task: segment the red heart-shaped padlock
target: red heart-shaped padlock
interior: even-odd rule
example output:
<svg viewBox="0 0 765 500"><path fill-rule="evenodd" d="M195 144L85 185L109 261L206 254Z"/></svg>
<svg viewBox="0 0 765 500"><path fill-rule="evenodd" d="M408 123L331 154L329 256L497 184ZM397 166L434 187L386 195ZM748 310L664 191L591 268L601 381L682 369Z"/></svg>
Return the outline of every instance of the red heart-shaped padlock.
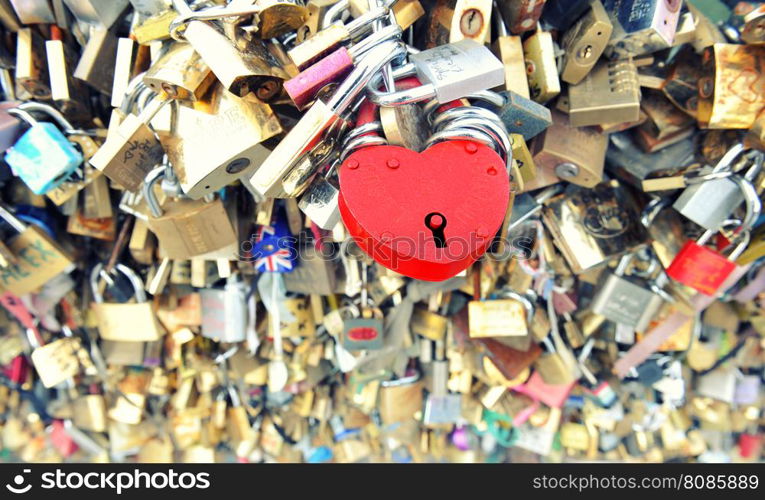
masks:
<svg viewBox="0 0 765 500"><path fill-rule="evenodd" d="M485 252L504 219L509 201L509 179L504 162L497 153L487 146L469 141L455 140L437 143L421 153L397 146L371 146L356 151L344 161L339 171L340 185L339 207L344 224L360 248L383 266L410 277L431 281L445 280L465 269Z"/></svg>

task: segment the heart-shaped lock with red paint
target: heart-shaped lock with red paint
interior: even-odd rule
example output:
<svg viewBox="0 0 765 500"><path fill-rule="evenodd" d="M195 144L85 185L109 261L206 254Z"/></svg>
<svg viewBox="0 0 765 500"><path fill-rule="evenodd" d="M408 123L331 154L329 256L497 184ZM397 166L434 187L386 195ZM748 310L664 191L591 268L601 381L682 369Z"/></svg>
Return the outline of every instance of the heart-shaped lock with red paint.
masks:
<svg viewBox="0 0 765 500"><path fill-rule="evenodd" d="M509 201L510 185L504 161L488 146L464 140L452 140L438 143L420 153L396 146L371 146L356 151L344 161L339 171L340 187L339 206L344 224L360 248L383 266L410 277L430 281L441 281L454 276L465 269L485 252L504 219Z"/></svg>

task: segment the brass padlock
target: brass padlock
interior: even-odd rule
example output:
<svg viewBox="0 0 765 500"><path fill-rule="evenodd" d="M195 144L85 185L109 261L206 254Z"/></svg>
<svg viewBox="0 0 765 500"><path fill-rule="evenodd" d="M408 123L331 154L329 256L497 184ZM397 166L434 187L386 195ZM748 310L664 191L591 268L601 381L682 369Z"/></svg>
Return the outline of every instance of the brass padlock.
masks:
<svg viewBox="0 0 765 500"><path fill-rule="evenodd" d="M149 173L143 188L143 192L153 215L147 220L148 227L158 237L161 253L172 259L186 259L202 255L231 246L237 242L237 237L222 201L218 198L211 202L184 200L166 202L164 207L161 207L154 192L154 184L165 175L165 167L158 167Z"/></svg>
<svg viewBox="0 0 765 500"><path fill-rule="evenodd" d="M0 217L8 223L19 234L9 240L8 247L16 258L16 262L0 270L0 290L7 291L20 296L39 290L45 283L74 266L73 258L56 241L35 225L29 225L25 224L7 210L4 206L0 205Z"/></svg>
<svg viewBox="0 0 765 500"><path fill-rule="evenodd" d="M106 303L100 289L99 283L103 273L105 273L103 264L99 263L93 267L90 276L90 284L94 302L93 307L97 320L100 337L106 340L124 342L150 342L160 339L163 334L152 305L147 299L142 280L133 270L122 264L117 264L114 269L125 276L133 286L136 303Z"/></svg>
<svg viewBox="0 0 765 500"><path fill-rule="evenodd" d="M214 82L215 76L201 57L190 44L180 43L173 43L168 46L166 51L155 61L143 76L143 82L150 88L159 94L163 92L174 99L197 101L207 92L210 85Z"/></svg>
<svg viewBox="0 0 765 500"><path fill-rule="evenodd" d="M538 169L537 173L544 170L553 176L552 184L557 177L585 187L592 187L599 183L601 179L605 162L605 155L608 144L608 136L599 133L592 128L578 128L571 125L567 116L556 110L552 110L552 125L532 140L531 149L534 162ZM538 184L533 188L544 187Z"/></svg>
<svg viewBox="0 0 765 500"><path fill-rule="evenodd" d="M214 112L199 111L186 106L174 105L171 109L171 125L169 131L159 131L160 140L177 175L183 192L190 198L195 200L212 193L242 177L251 175L270 153L261 143L282 132L281 124L269 105L263 103L251 97L239 98L218 84L205 97L205 102Z"/></svg>
<svg viewBox="0 0 765 500"><path fill-rule="evenodd" d="M571 84L577 84L588 74L600 57L604 50L613 30L613 26L600 0L595 0L590 3L590 10L565 32L561 40L561 47L565 52L562 63L561 80Z"/></svg>
<svg viewBox="0 0 765 500"><path fill-rule="evenodd" d="M526 62L526 69L531 99L540 103L545 103L558 95L561 91L560 82L556 63L554 46L551 33L538 30L523 42L524 55Z"/></svg>

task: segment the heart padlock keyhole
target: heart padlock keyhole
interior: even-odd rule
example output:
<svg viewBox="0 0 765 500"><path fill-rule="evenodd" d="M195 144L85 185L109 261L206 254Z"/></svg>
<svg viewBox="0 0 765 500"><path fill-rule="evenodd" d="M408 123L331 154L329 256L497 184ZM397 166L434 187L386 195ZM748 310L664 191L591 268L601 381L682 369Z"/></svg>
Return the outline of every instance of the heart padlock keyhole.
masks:
<svg viewBox="0 0 765 500"><path fill-rule="evenodd" d="M425 225L432 233L435 244L437 248L442 248L446 247L446 238L444 233L444 229L446 226L447 221L443 214L436 212L431 212L425 218Z"/></svg>

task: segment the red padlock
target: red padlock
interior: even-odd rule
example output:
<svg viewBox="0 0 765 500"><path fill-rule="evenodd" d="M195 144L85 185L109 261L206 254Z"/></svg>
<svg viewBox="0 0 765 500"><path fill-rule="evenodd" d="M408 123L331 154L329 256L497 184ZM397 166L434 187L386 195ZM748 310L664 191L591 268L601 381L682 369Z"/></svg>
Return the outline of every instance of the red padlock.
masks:
<svg viewBox="0 0 765 500"><path fill-rule="evenodd" d="M496 152L486 145L464 140L450 140L438 143L419 153L397 146L371 146L356 151L346 158L339 171L340 185L339 207L344 224L361 249L382 265L407 276L428 281L440 281L452 277L465 269L485 252L504 219L509 200L510 185L505 162Z"/></svg>
<svg viewBox="0 0 765 500"><path fill-rule="evenodd" d="M743 233L743 240L727 258L713 249L703 246L712 236L715 232L708 230L701 236L697 242L691 241L686 242L669 266L666 271L668 276L706 295L714 295L727 278L736 268L735 260L745 249L749 241L750 237L748 232Z"/></svg>

